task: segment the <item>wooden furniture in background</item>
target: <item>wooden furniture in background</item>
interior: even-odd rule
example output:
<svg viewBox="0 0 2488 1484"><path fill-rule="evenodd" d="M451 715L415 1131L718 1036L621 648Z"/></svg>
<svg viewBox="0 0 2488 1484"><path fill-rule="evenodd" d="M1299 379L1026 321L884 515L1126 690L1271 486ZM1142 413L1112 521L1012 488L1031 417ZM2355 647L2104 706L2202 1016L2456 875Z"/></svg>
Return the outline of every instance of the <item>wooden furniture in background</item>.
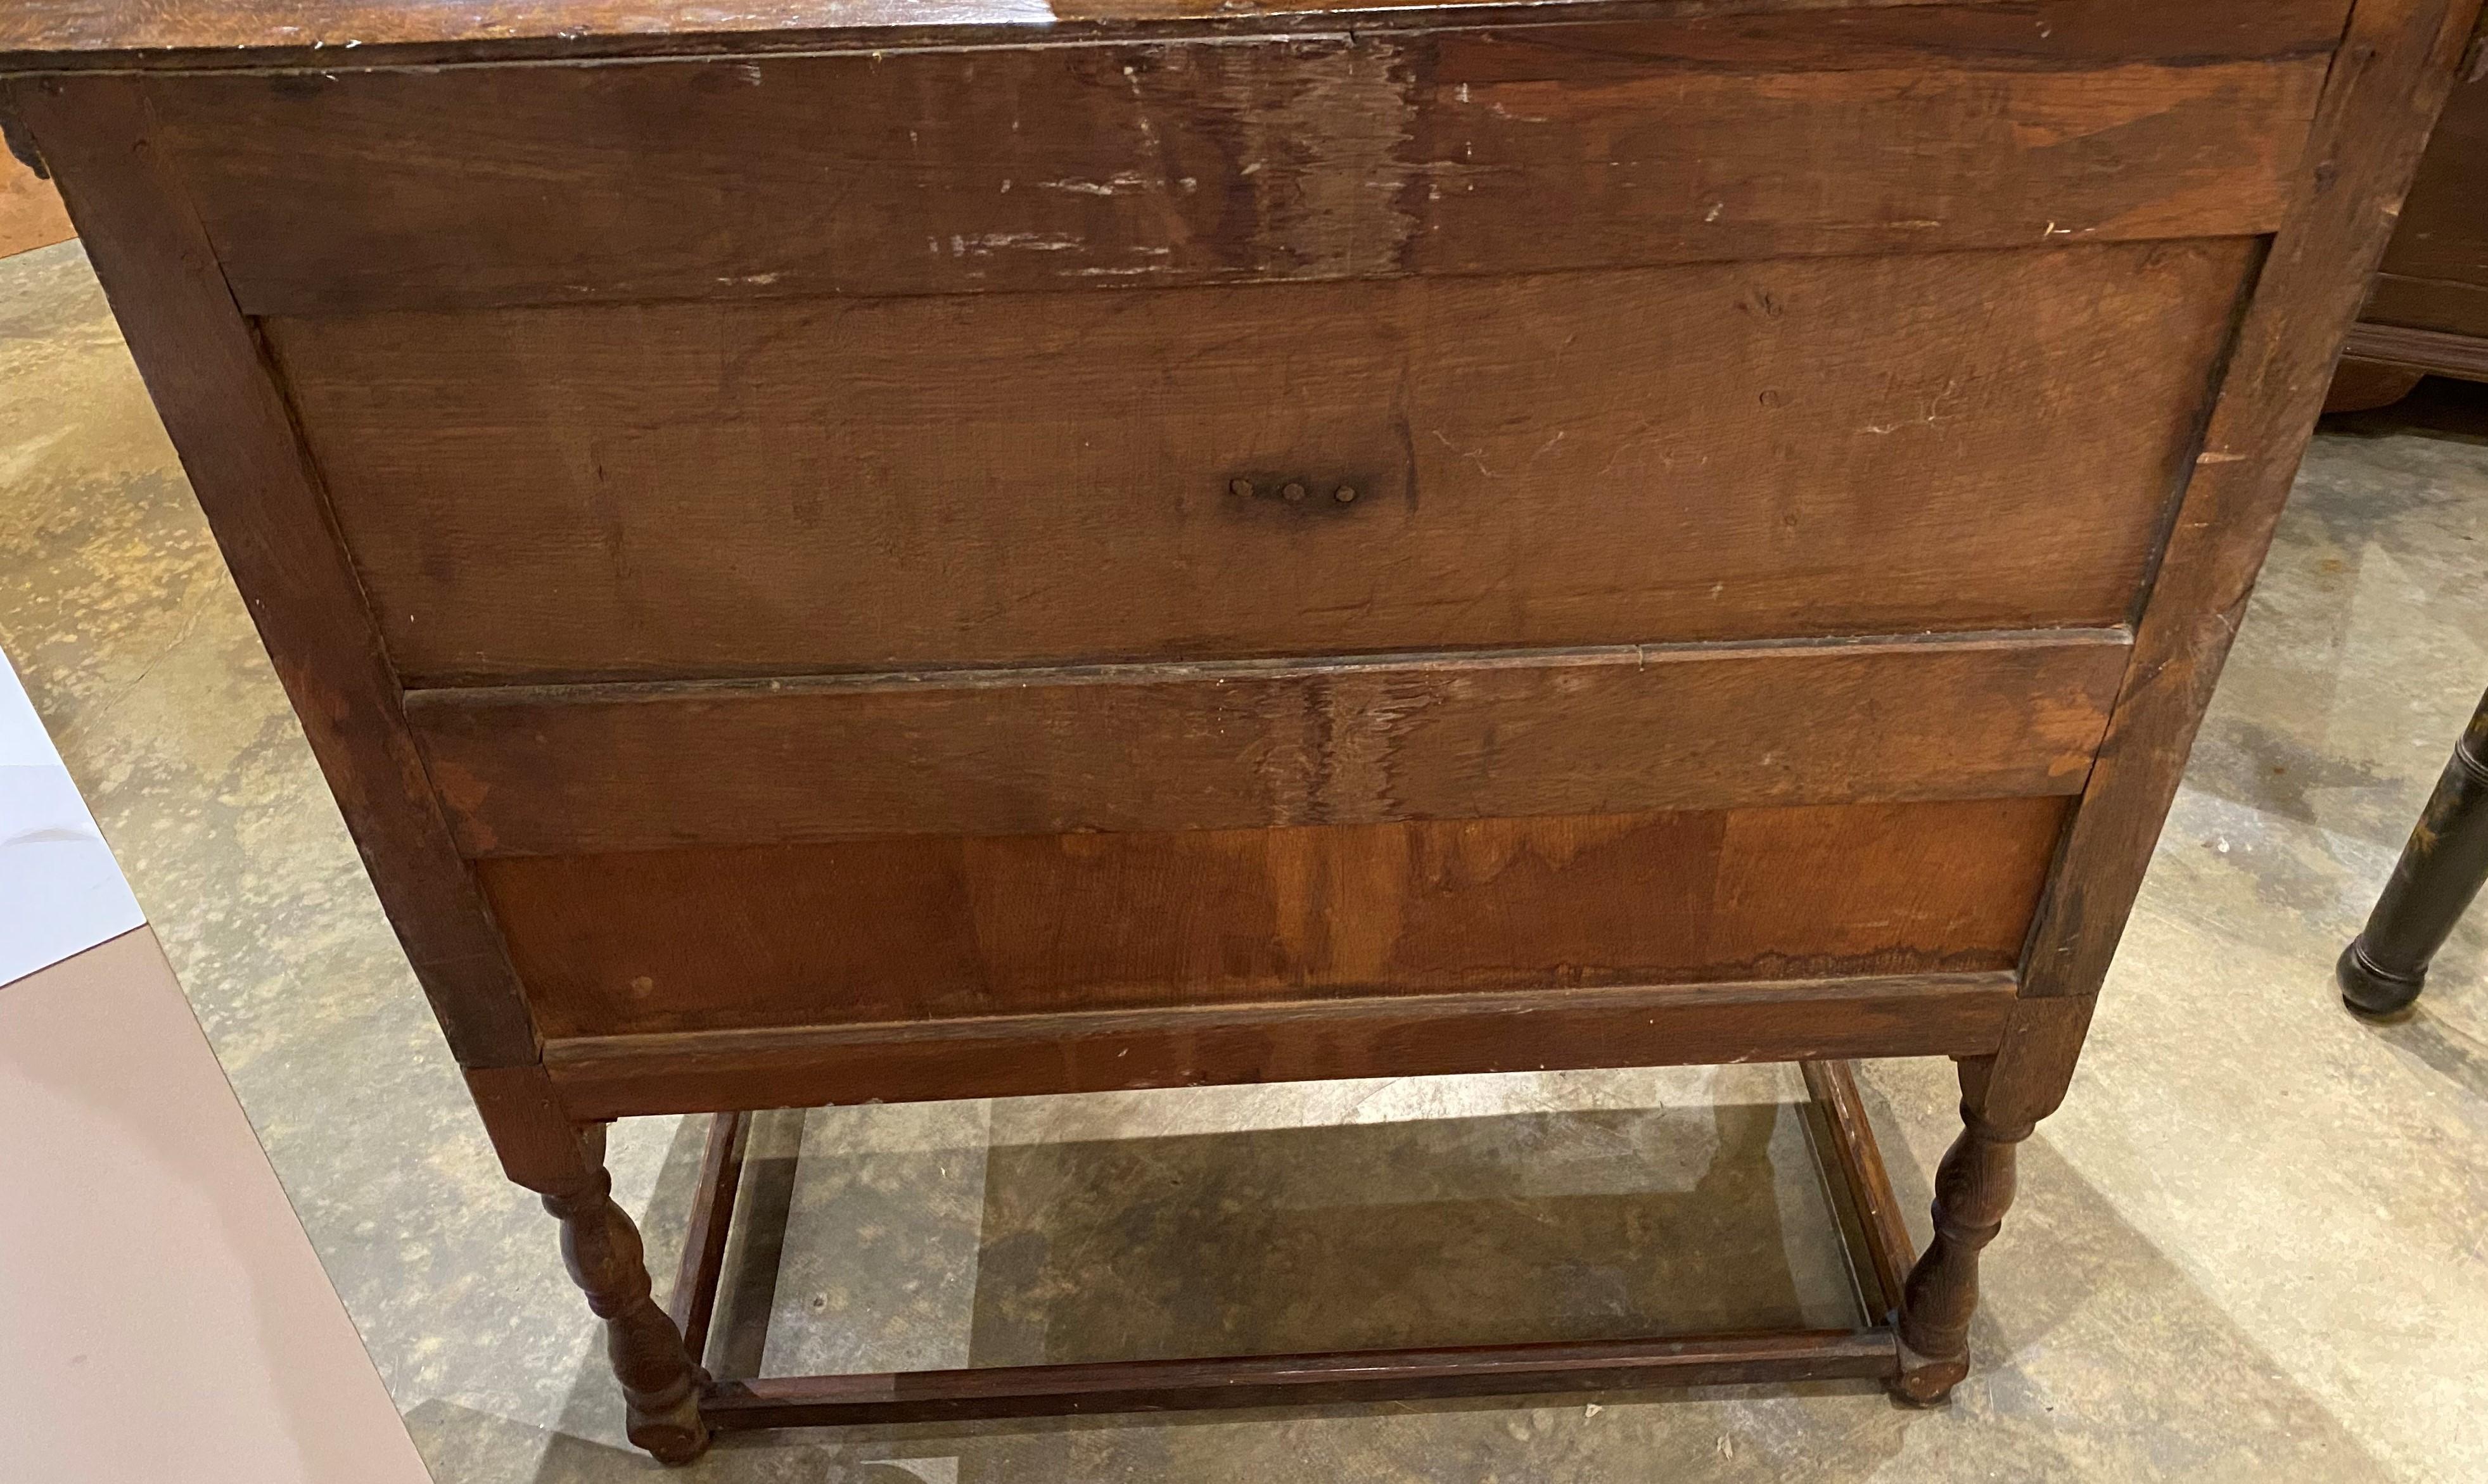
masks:
<svg viewBox="0 0 2488 1484"><path fill-rule="evenodd" d="M693 29L598 4L102 3L0 16L12 136L49 164L512 1178L542 1194L611 1342L636 1442L679 1462L720 1427L1708 1380L1871 1375L1930 1402L1965 1373L1977 1258L2009 1202L2015 1144L2055 1106L2367 274L2473 23L2477 0L2030 0L1864 5L1602 0L1346 11L1112 0L1076 17L991 3L783 0ZM730 1213L735 1120L721 1122L677 1311L662 1310L602 1167L600 1121L623 1115L1276 1079L1758 1059L1803 1060L1867 1225L1877 1321L1852 1331L860 1378L712 1380L697 1350L710 1242ZM1938 1170L1935 1246L1913 1265L1839 1057L1957 1057L1965 1131Z"/></svg>
<svg viewBox="0 0 2488 1484"><path fill-rule="evenodd" d="M2441 112L2360 320L2351 331L2325 410L2365 410L2397 403L2427 374L2488 382L2488 57L2477 49Z"/></svg>
<svg viewBox="0 0 2488 1484"><path fill-rule="evenodd" d="M2361 933L2344 949L2335 969L2346 1005L2365 1017L2389 1018L2409 1008L2421 993L2430 964L2488 880L2488 697L2484 697L2453 751Z"/></svg>

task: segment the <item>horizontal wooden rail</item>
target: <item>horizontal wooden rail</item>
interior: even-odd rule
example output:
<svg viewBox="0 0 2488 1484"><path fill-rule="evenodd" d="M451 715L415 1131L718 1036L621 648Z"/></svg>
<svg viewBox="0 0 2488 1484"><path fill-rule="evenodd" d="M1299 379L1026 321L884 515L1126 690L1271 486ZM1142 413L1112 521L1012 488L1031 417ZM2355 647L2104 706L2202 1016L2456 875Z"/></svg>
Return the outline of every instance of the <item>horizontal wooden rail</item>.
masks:
<svg viewBox="0 0 2488 1484"><path fill-rule="evenodd" d="M1890 1315L1855 1329L1742 1332L1466 1346L960 1368L929 1371L716 1380L701 1393L701 1415L719 1430L924 1422L1173 1410L1318 1405L1409 1399L1849 1379L1895 1381L1901 1358ZM720 1114L712 1127L686 1246L687 1258L671 1303L676 1313L706 1312L713 1304L720 1274L709 1255L722 1250L736 1176L742 1114ZM1807 1062L1805 1082L1832 1134L1832 1147L1818 1150L1825 1178L1888 1197L1889 1186L1847 1061ZM1905 1271L1913 1255L1899 1222L1869 1213L1863 1233L1875 1267Z"/></svg>
<svg viewBox="0 0 2488 1484"><path fill-rule="evenodd" d="M1032 1095L1169 1086L1411 1075L1905 1055L1981 1055L1998 1047L2017 992L2014 974L2003 973L1421 995L1168 1009L1044 1014L759 1031L716 1031L548 1040L546 1064L568 1115L579 1120L739 1108Z"/></svg>
<svg viewBox="0 0 2488 1484"><path fill-rule="evenodd" d="M765 681L466 688L410 691L406 705L463 848L474 856L555 854L740 843L776 844L878 836L1158 830L2052 795L2079 792L2126 660L2123 630L2070 630L1867 641L1622 647L1344 660L1150 664Z"/></svg>
<svg viewBox="0 0 2488 1484"><path fill-rule="evenodd" d="M1211 1408L1235 1408L1676 1386L1891 1378L1899 1371L1897 1344L1890 1330L1869 1330L1632 1339L1610 1341L985 1368L723 1382L701 1402L702 1414L713 1427L728 1430Z"/></svg>

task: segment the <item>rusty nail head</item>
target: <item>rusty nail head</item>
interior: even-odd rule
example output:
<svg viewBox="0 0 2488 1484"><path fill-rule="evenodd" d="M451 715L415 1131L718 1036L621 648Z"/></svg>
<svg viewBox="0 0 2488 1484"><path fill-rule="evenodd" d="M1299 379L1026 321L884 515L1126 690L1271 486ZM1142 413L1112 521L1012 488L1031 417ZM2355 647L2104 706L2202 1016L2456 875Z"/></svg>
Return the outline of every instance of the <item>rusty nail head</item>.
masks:
<svg viewBox="0 0 2488 1484"><path fill-rule="evenodd" d="M1357 498L1358 492L1353 487L1343 485L1335 490L1334 499L1343 504L1353 502Z"/></svg>
<svg viewBox="0 0 2488 1484"><path fill-rule="evenodd" d="M1230 487L1230 492L1238 496L1251 496L1255 491L1255 487L1249 479L1238 478L1231 481Z"/></svg>
<svg viewBox="0 0 2488 1484"><path fill-rule="evenodd" d="M1303 500L1306 494L1306 488L1300 483L1289 482L1284 487L1282 493L1286 500L1293 502Z"/></svg>

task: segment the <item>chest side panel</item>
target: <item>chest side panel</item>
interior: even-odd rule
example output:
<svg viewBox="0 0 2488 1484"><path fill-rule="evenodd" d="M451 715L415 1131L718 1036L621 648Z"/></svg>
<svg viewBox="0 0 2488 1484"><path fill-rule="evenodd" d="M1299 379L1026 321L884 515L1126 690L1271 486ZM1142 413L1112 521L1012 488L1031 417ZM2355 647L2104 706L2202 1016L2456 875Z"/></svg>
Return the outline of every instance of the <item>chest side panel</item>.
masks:
<svg viewBox="0 0 2488 1484"><path fill-rule="evenodd" d="M153 80L164 146L280 375L405 697L405 718L548 1035L564 1040L1529 992L1648 991L1698 1002L1711 985L2009 972L2125 677L2133 623L2306 137L2342 5L2165 9L2095 0L2026 9L1946 5L1667 20L536 68Z"/></svg>

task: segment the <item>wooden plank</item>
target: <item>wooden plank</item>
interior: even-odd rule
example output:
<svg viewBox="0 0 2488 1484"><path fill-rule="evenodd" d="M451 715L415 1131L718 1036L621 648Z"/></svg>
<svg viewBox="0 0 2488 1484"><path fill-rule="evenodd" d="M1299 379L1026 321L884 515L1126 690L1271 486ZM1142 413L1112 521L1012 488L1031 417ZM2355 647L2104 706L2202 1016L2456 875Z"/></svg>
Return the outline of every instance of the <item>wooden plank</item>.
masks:
<svg viewBox="0 0 2488 1484"><path fill-rule="evenodd" d="M2450 88L2410 183L2382 264L2382 271L2406 279L2463 283L2488 290L2488 201L2482 200L2483 160L2488 160L2488 77L2474 76Z"/></svg>
<svg viewBox="0 0 2488 1484"><path fill-rule="evenodd" d="M716 1113L712 1118L675 1281L666 1309L681 1334L684 1349L693 1365L703 1364L724 1265L726 1246L744 1164L744 1151L750 1114L739 1111Z"/></svg>
<svg viewBox="0 0 2488 1484"><path fill-rule="evenodd" d="M70 210L152 396L386 910L456 1056L465 1067L516 1067L535 1060L535 1039L515 978L467 867L453 845L400 708L400 690L260 340L236 308L211 247L155 141L139 83L124 76L13 82L9 95L44 157L57 167Z"/></svg>
<svg viewBox="0 0 2488 1484"><path fill-rule="evenodd" d="M2375 276L2355 336L2375 327L2406 334L2445 334L2488 339L2488 284L2412 278L2382 271Z"/></svg>
<svg viewBox="0 0 2488 1484"><path fill-rule="evenodd" d="M0 12L0 68L165 68L381 65L434 61L769 51L1028 40L1034 26L1053 39L1146 22L1211 35L1239 25L1304 30L1351 22L1361 30L1467 18L1511 21L1549 8L1487 0L1085 0L1037 6L1026 0L760 0L688 14L599 0L500 0L488 10L443 0L225 0L212 3L132 5L116 0L52 0ZM1877 44L1938 34L1959 49L2043 62L2067 57L2290 55L2322 50L2336 37L2346 0L2264 0L2252 6L2135 4L2135 0L2038 0L2008 5L1878 0L1654 0L1640 5L1598 7L1686 18L1732 38L1792 13L1832 52L1871 52Z"/></svg>
<svg viewBox="0 0 2488 1484"><path fill-rule="evenodd" d="M702 1416L718 1430L917 1422L1215 1408L1295 1406L1431 1398L1849 1379L1889 1379L1898 1372L1898 1352L1889 1330L1812 1331L1198 1359L1126 1361L751 1380L723 1383L701 1399Z"/></svg>
<svg viewBox="0 0 2488 1484"><path fill-rule="evenodd" d="M421 691L406 702L460 843L471 855L557 854L742 843L781 844L893 835L1138 831L2032 796L2078 791L2127 649L2121 630L2062 630L2013 635L1767 646L1642 647L1364 661L1244 662L737 683Z"/></svg>
<svg viewBox="0 0 2488 1484"><path fill-rule="evenodd" d="M2036 995L2090 995L2103 982L2174 794L2196 730L2259 570L2341 348L2392 226L2425 135L2478 15L2477 0L2361 0L2325 94L2301 193L2273 245L2136 632L2132 663L2024 957L2025 993Z"/></svg>
<svg viewBox="0 0 2488 1484"><path fill-rule="evenodd" d="M2488 336L2409 328L2397 325L2362 322L2353 326L2345 346L2345 355L2395 367L2402 367L2475 381L2488 380ZM2488 311L2488 290L2477 294L2483 311Z"/></svg>
<svg viewBox="0 0 2488 1484"><path fill-rule="evenodd" d="M1812 1099L1821 1106L1832 1139L1830 1154L1835 1178L1842 1181L1857 1217L1869 1273L1882 1307L1872 1311L1872 1317L1888 1321L1898 1313L1908 1274L1917 1255L1874 1138L1872 1128L1851 1066L1847 1061L1807 1061L1800 1070Z"/></svg>
<svg viewBox="0 0 2488 1484"><path fill-rule="evenodd" d="M149 95L241 303L255 316L719 296L935 294L1536 271L1693 262L2259 235L2276 226L2322 77L2332 0L2284 7L2276 32L2206 25L2212 52L2104 61L2083 53L2131 51L2112 21L2072 29L2061 52L2026 14L2010 44L1987 46L1991 17L1848 45L1814 15L1763 16L1738 28L1679 18L1464 31L1377 29L1317 35L812 55L551 68L247 72L186 77Z"/></svg>
<svg viewBox="0 0 2488 1484"><path fill-rule="evenodd" d="M2002 969L2014 966L2061 829L2066 800L2043 798L1609 817L1460 821L1159 834L880 839L841 844L493 859L481 873L545 1035L608 1035L1400 994Z"/></svg>
<svg viewBox="0 0 2488 1484"><path fill-rule="evenodd" d="M2011 972L1890 978L1587 989L1547 988L1482 994L1014 1016L864 1025L548 1040L545 1062L570 1116L583 1120L648 1114L1353 1078L1906 1055L1981 1056L1996 1050L2017 996Z"/></svg>
<svg viewBox="0 0 2488 1484"><path fill-rule="evenodd" d="M1540 277L839 302L700 303L271 321L267 324L392 654L410 685L535 682L1782 637L2124 623L2183 477L2256 244L2239 239L1917 257L1805 260Z"/></svg>

